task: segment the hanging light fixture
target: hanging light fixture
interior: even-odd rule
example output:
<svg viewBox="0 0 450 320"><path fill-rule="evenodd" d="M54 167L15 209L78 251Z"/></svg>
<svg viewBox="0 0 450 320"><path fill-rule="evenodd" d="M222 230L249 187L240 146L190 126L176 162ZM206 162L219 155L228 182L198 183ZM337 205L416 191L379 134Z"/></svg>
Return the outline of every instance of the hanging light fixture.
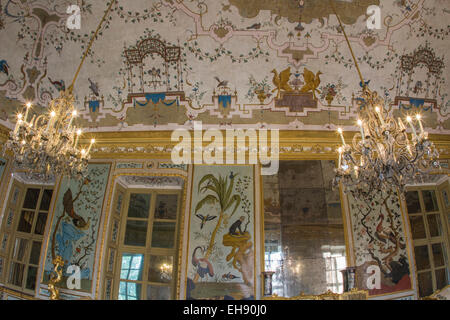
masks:
<svg viewBox="0 0 450 320"><path fill-rule="evenodd" d="M403 197L406 183L414 182L423 175L440 168L438 160L439 154L432 142L428 138L428 134L423 128L421 113L407 116L404 122L401 118L395 119L386 108L386 101L376 92L369 89L363 78L346 33L332 1L330 0L331 4L349 48L362 85L361 107L356 125L360 128L348 145L345 141L342 128L337 130L343 145L338 148L339 159L333 183L335 187L341 182L344 188L344 192L350 191L356 198L367 198L372 196L374 192L384 189L397 188ZM405 121L410 127L412 132L411 139L406 131ZM415 130L418 124L420 130Z"/></svg>
<svg viewBox="0 0 450 320"><path fill-rule="evenodd" d="M31 104L27 103L25 117L21 112L17 116L17 122L14 130L10 132L9 138L4 147L4 151L8 149L12 151L14 155L14 165L16 169L24 169L28 176L36 177L43 180L47 180L53 176L62 175L79 178L83 176L86 171L87 164L90 157L89 152L79 146L78 141L82 133L82 129L72 125L77 113L73 103L73 95L68 91L61 91L60 96L50 102L48 113L29 119L28 112L31 108ZM96 140L92 140L89 151L95 141Z"/></svg>
<svg viewBox="0 0 450 320"><path fill-rule="evenodd" d="M14 130L10 132L9 138L3 148L3 154L9 149L13 154L13 164L15 169L24 170L29 177L35 177L42 180L47 180L53 177L61 175L79 179L85 176L87 172L87 165L90 158L90 151L96 139L91 139L90 144L86 149L79 145L79 140L83 132L81 127L76 127L73 123L78 114L74 104L73 88L80 71L93 43L115 0L112 0L86 49L71 84L67 90L60 91L59 97L51 101L46 113L29 119L28 114L32 107L32 103L27 103L25 114L17 113L17 120Z"/></svg>

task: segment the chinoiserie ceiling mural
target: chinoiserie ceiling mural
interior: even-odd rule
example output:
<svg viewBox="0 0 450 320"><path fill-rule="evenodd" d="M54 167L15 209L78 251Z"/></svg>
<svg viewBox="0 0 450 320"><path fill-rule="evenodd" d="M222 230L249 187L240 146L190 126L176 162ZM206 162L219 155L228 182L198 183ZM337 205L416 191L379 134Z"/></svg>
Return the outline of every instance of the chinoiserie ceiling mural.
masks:
<svg viewBox="0 0 450 320"><path fill-rule="evenodd" d="M100 32L74 90L77 107L81 113L77 123L93 132L102 131L170 130L183 126L191 129L194 120L221 128L240 127L270 127L288 130L335 130L337 126L354 131L356 114L363 102L357 98L361 86L348 49L328 0L223 0L148 0L119 1L113 7L111 17ZM424 116L427 129L430 133L449 134L450 90L447 74L448 54L449 13L447 0L356 0L352 1L336 1L336 8L344 24L366 80L371 88L385 95L394 115L420 111ZM36 0L32 1L0 0L0 124L13 127L16 110L28 100L34 103L33 111L39 113L70 83L83 51L106 7L106 2L87 0L69 1ZM81 29L68 30L66 8L75 2L81 9ZM368 29L366 10L371 4L381 7L382 29Z"/></svg>

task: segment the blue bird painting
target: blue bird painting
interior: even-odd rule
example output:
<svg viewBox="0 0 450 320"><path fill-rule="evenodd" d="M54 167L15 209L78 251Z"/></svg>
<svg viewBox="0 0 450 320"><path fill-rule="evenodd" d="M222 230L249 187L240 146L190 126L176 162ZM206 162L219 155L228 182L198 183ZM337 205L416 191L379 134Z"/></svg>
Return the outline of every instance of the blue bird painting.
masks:
<svg viewBox="0 0 450 320"><path fill-rule="evenodd" d="M7 75L9 75L9 65L8 65L6 60L0 60L0 72L2 72L6 74Z"/></svg>

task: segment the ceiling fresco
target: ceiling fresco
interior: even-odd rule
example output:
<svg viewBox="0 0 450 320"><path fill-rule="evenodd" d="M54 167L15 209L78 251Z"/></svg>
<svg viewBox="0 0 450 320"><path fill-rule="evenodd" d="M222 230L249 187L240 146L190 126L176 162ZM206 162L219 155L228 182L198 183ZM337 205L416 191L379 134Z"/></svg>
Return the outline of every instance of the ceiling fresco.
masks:
<svg viewBox="0 0 450 320"><path fill-rule="evenodd" d="M75 85L74 92L80 115L76 122L88 131L125 131L170 130L181 127L193 128L193 121L202 121L204 127L278 128L284 130L335 130L337 126L356 131L355 118L363 103L358 97L361 85L348 48L328 0L137 0L129 1L117 0L109 19L102 27ZM450 30L448 0L335 0L335 6L344 24L365 80L370 88L384 95L394 115L422 112L429 133L450 134L449 41ZM41 113L60 90L69 86L85 49L107 6L108 1L0 0L0 124L12 128L18 108L28 101L33 101L33 112ZM81 8L81 28L71 30L66 27L68 6L75 3ZM372 5L380 6L381 29L367 28L367 8Z"/></svg>

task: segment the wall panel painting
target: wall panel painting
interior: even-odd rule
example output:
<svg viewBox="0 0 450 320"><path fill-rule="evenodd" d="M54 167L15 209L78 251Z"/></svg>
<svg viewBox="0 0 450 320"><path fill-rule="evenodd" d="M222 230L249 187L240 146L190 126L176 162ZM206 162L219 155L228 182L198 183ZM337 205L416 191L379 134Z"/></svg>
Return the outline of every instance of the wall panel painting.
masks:
<svg viewBox="0 0 450 320"><path fill-rule="evenodd" d="M73 272L67 275L67 266L74 265L80 267L81 279L81 286L80 291L91 292L94 272L94 265L99 227L111 164L89 164L87 177L80 181L63 178L57 196L47 250L43 275L43 283L47 284L53 268L52 259L58 254L64 259L63 276L57 287L67 289L67 279Z"/></svg>
<svg viewBox="0 0 450 320"><path fill-rule="evenodd" d="M186 293L186 299L231 299L240 300L255 299L255 261L254 254L255 250L254 205L254 166L204 166L194 166L191 205L190 212Z"/></svg>
<svg viewBox="0 0 450 320"><path fill-rule="evenodd" d="M396 292L412 290L412 278L408 248L410 244L406 241L405 226L402 217L402 211L398 194L392 190L382 190L370 199L362 200L355 200L351 194L348 195L356 263L357 288L368 290L370 296L391 294Z"/></svg>

